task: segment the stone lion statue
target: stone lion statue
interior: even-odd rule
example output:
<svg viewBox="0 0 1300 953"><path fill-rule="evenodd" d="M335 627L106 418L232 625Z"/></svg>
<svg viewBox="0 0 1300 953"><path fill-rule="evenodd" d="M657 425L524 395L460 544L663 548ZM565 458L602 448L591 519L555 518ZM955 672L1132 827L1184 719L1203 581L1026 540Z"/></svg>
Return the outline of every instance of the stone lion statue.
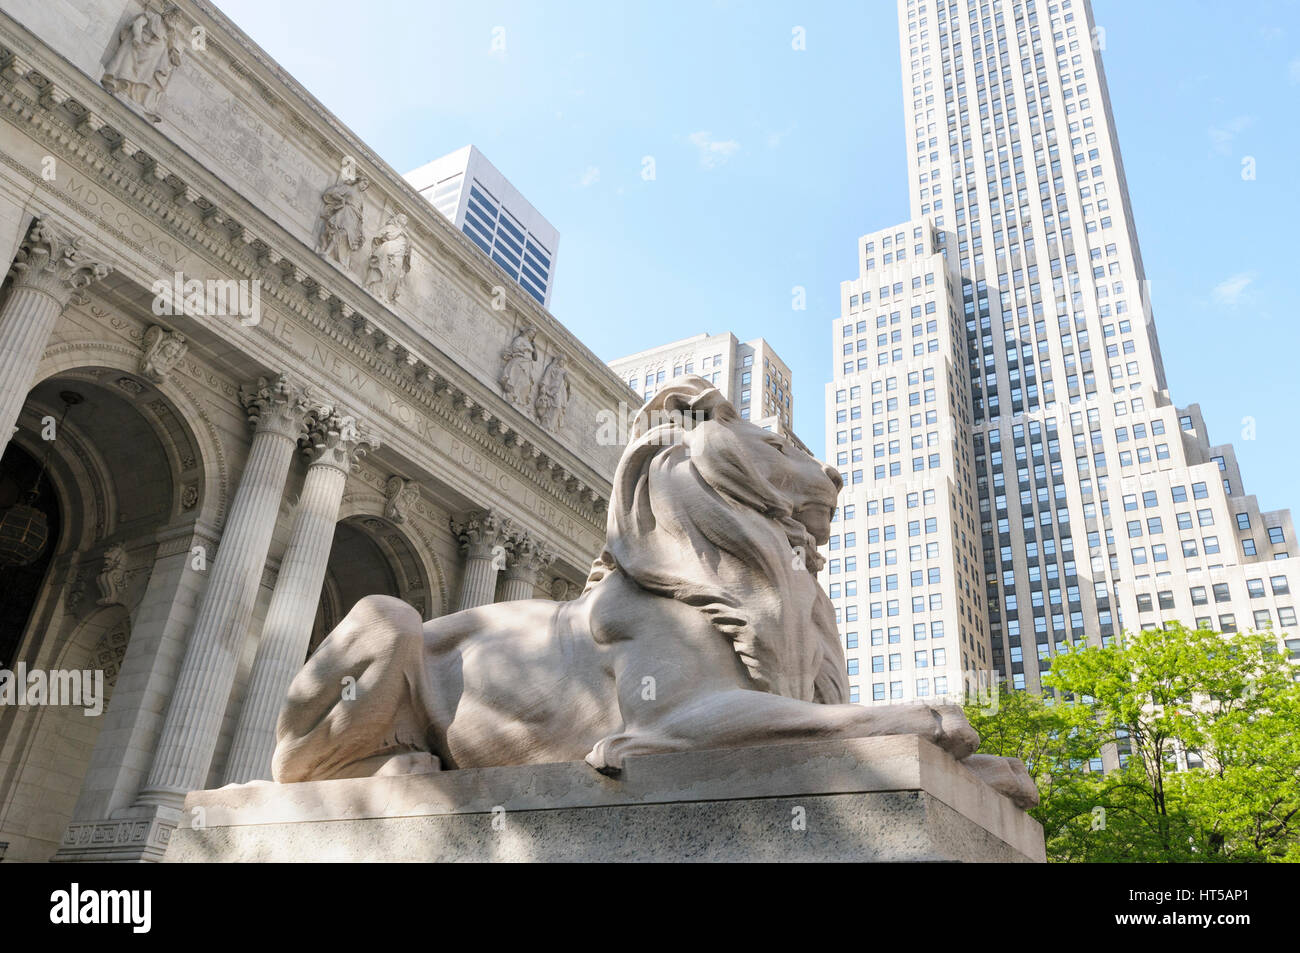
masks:
<svg viewBox="0 0 1300 953"><path fill-rule="evenodd" d="M605 544L580 597L564 603L537 599L485 605L423 623L411 605L387 596L364 597L329 635L292 682L278 724L272 775L280 782L585 759L596 771L617 776L627 756L692 749L727 748L805 740L916 733L932 741L1023 807L1037 802L1037 793L1020 761L972 754L980 741L959 707L916 704L868 707L848 703L846 667L831 603L816 578L841 484L840 475L782 437L743 420L716 388L699 377L686 377L661 390L641 411L615 475Z"/></svg>

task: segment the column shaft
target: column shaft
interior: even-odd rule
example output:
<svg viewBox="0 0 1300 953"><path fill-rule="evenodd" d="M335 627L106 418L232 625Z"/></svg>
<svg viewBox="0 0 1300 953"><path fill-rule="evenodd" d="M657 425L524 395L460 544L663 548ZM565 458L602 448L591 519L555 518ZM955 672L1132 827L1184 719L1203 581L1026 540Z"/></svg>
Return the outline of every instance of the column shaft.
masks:
<svg viewBox="0 0 1300 953"><path fill-rule="evenodd" d="M225 771L225 783L244 783L253 779L271 779L271 760L274 749L276 722L291 680L301 667L308 648L326 571L346 478L345 472L331 465L319 463L309 467L289 543L272 596L252 670L251 681L242 708Z"/></svg>
<svg viewBox="0 0 1300 953"><path fill-rule="evenodd" d="M110 268L87 254L79 237L71 235L47 220L37 219L33 223L12 266L14 281L9 297L0 313L0 455L7 447L51 332L64 308L92 282L106 276Z"/></svg>
<svg viewBox="0 0 1300 953"><path fill-rule="evenodd" d="M498 572L497 565L497 558L490 554L485 556L467 556L458 611L492 603L494 599Z"/></svg>
<svg viewBox="0 0 1300 953"><path fill-rule="evenodd" d="M244 400L257 413L258 427L222 536L173 693L151 769L137 802L179 808L187 792L204 786L235 676L240 651L254 607L302 415L298 397L290 395L282 378L274 392L262 381L262 396Z"/></svg>
<svg viewBox="0 0 1300 953"><path fill-rule="evenodd" d="M511 601L534 598L536 588L534 579L507 573L503 582L502 601Z"/></svg>
<svg viewBox="0 0 1300 953"><path fill-rule="evenodd" d="M0 315L0 454L4 450L13 432L47 341L62 310L62 304L48 292L28 287L20 287L13 290Z"/></svg>

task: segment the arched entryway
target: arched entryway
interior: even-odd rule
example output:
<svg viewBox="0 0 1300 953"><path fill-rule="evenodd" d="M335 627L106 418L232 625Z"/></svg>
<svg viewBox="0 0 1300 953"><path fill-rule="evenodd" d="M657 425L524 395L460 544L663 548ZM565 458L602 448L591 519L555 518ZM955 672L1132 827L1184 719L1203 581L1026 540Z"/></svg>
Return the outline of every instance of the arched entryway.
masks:
<svg viewBox="0 0 1300 953"><path fill-rule="evenodd" d="M0 460L0 669L13 669L21 637L27 628L53 555L59 544L62 530L60 515L61 505L51 481L43 472L42 462L17 443L11 441Z"/></svg>
<svg viewBox="0 0 1300 953"><path fill-rule="evenodd" d="M377 516L357 515L343 519L337 524L321 598L317 611L308 656L363 596L375 594L392 595L411 603L424 618L429 618L431 607L435 613L442 610L431 597L428 576L415 547L400 528L388 520Z"/></svg>
<svg viewBox="0 0 1300 953"><path fill-rule="evenodd" d="M73 367L46 378L31 389L1 464L0 506L41 473L36 500L49 525L48 538L38 558L26 566L0 571L0 644L4 665L76 680L82 695L77 704L51 696L45 704L0 708L0 840L10 841L6 860L47 860L54 853L82 792L90 761L113 701L115 685L132 643L134 623L150 583L163 537L197 516L204 499L204 456L183 415L157 385L135 374L111 367Z"/></svg>

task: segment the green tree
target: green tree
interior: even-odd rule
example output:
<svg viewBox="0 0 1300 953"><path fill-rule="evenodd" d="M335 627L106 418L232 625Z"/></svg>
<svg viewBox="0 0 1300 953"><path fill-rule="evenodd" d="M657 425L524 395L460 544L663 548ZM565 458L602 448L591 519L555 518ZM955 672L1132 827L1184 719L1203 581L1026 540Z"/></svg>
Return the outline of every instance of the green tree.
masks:
<svg viewBox="0 0 1300 953"><path fill-rule="evenodd" d="M1022 757L1038 784L1042 801L1032 813L1044 825L1050 859L1060 861L1300 861L1300 690L1295 668L1280 655L1272 633L1223 633L1171 624L1167 628L1126 634L1112 646L1073 646L1058 654L1042 680L1052 695L1046 699L1023 692L1000 692L997 706L969 707L968 714L982 736L982 752ZM1122 766L1103 774L1089 769L1089 762L1119 752Z"/></svg>

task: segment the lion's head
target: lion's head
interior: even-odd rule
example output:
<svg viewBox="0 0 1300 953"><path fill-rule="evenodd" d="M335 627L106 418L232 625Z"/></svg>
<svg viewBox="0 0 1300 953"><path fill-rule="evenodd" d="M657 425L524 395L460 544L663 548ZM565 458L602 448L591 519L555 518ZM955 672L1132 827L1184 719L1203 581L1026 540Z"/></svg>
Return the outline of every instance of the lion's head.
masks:
<svg viewBox="0 0 1300 953"><path fill-rule="evenodd" d="M715 386L694 375L668 385L642 408L616 472L609 510L606 546L588 581L589 589L612 571L619 571L646 590L697 606L731 642L758 688L795 698L835 703L848 700L845 668L832 606L814 576L823 563L816 546L827 541L841 483L838 473L814 459L790 440L743 420Z"/></svg>

